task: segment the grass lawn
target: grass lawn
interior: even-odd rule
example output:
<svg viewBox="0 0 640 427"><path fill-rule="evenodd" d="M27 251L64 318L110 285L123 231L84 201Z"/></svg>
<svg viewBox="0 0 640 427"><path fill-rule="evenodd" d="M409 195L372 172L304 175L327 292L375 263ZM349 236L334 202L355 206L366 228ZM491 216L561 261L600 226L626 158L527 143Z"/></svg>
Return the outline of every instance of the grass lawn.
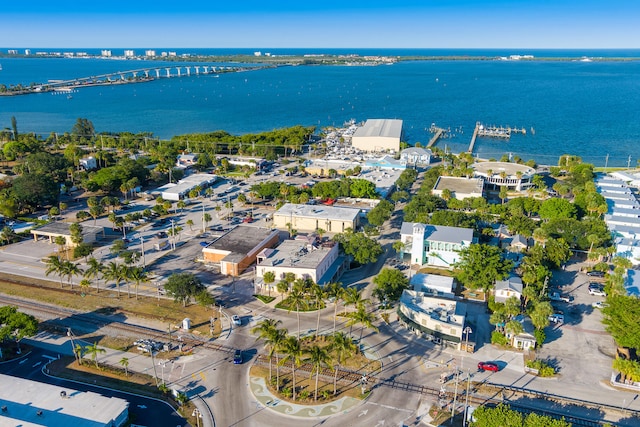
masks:
<svg viewBox="0 0 640 427"><path fill-rule="evenodd" d="M133 317L156 320L166 325L167 330L170 325L180 325L185 316L192 320L192 332L205 336L210 336L210 319L217 316L218 311L193 304L184 307L179 303L166 299L140 296L137 300L134 295L133 284L131 297L127 297L126 286L122 287L120 298L114 290L101 290L97 292L94 286L85 292L76 285L72 290L65 282L63 289L57 281L46 281L0 274L0 293L13 296L25 298L85 312L94 312L106 315ZM219 320L213 333L220 333Z"/></svg>

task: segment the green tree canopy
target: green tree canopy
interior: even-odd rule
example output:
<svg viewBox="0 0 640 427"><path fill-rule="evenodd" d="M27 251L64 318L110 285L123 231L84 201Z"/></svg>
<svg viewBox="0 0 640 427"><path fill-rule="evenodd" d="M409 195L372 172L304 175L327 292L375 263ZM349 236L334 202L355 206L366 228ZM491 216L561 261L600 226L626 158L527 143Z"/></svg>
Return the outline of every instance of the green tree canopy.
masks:
<svg viewBox="0 0 640 427"><path fill-rule="evenodd" d="M203 290L206 289L199 279L193 273L175 273L168 278L164 287L168 294L173 297L176 302L181 302L185 306L189 303L192 297L194 297Z"/></svg>
<svg viewBox="0 0 640 427"><path fill-rule="evenodd" d="M502 258L501 250L495 246L483 244L472 244L460 251L460 261L455 265L456 271L456 278L466 287L470 289L480 289L488 290L494 285L496 281L504 279L513 268L513 264L510 260L506 260Z"/></svg>
<svg viewBox="0 0 640 427"><path fill-rule="evenodd" d="M389 301L397 301L402 294L403 290L409 288L409 280L403 272L395 268L385 268L372 280L376 286L374 292L382 299L386 299Z"/></svg>
<svg viewBox="0 0 640 427"><path fill-rule="evenodd" d="M336 234L333 239L341 244L345 253L352 256L355 261L360 264L368 264L376 261L383 252L381 245L377 241L367 237L362 233L346 232L344 233Z"/></svg>
<svg viewBox="0 0 640 427"><path fill-rule="evenodd" d="M557 198L551 198L544 201L541 205L539 211L540 217L545 220L577 218L577 209L572 203L565 199Z"/></svg>
<svg viewBox="0 0 640 427"><path fill-rule="evenodd" d="M602 309L603 317L603 322L606 326L607 331L609 331L616 342L619 346L629 348L640 349L640 305L637 298L633 296L619 295L616 295L607 297L607 305Z"/></svg>

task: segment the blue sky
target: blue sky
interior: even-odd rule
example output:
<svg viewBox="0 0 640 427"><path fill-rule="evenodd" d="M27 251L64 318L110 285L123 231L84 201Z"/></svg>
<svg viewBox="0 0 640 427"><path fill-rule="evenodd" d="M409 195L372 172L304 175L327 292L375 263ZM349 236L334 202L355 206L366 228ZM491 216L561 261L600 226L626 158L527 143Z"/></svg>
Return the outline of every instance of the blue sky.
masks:
<svg viewBox="0 0 640 427"><path fill-rule="evenodd" d="M459 0L352 0L298 1L276 0L269 1L239 0L178 1L72 1L30 0L3 4L0 22L0 46L7 48L99 48L103 47L116 48L226 48L328 47L341 48L371 47L446 48L640 48L640 2L636 0L487 0L481 1Z"/></svg>

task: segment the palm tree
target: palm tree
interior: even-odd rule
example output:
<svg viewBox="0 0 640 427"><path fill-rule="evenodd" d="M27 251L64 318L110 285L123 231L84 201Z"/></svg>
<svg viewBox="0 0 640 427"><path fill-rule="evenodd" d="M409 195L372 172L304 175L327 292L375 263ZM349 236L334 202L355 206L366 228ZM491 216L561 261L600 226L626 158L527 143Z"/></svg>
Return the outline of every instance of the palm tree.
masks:
<svg viewBox="0 0 640 427"><path fill-rule="evenodd" d="M372 329L378 333L378 329L373 325L373 321L375 321L375 315L367 311L363 303L357 307L357 310L349 315L350 319L347 325L351 327L353 325L358 324L362 325L360 333L360 337L358 342L361 342L362 334L365 327Z"/></svg>
<svg viewBox="0 0 640 427"><path fill-rule="evenodd" d="M301 308L307 307L307 299L305 294L299 286L295 286L289 294L288 299L289 303L289 307L288 312L290 312L294 306L296 309L298 328L297 338L300 339L300 318L299 314Z"/></svg>
<svg viewBox="0 0 640 427"><path fill-rule="evenodd" d="M106 353L106 350L102 348L97 347L97 343L93 343L95 344L87 346L84 347L85 353L91 355L91 358L95 363L97 369L98 367L97 355L100 354Z"/></svg>
<svg viewBox="0 0 640 427"><path fill-rule="evenodd" d="M347 358L352 356L356 352L356 347L351 338L342 332L335 332L331 337L331 349L335 354L336 365L334 380L334 396L337 392L337 375L341 365Z"/></svg>
<svg viewBox="0 0 640 427"><path fill-rule="evenodd" d="M79 283L79 285L82 290L83 296L84 294L84 292L90 288L91 284L91 282L87 279L82 279Z"/></svg>
<svg viewBox="0 0 640 427"><path fill-rule="evenodd" d="M103 276L104 270L104 265L94 257L93 257L88 260L88 267L84 273L84 277L90 279L96 279L96 285L97 293L99 293L99 279Z"/></svg>
<svg viewBox="0 0 640 427"><path fill-rule="evenodd" d="M346 306L352 305L356 308L359 306L369 302L369 299L363 299L361 293L354 287L344 289L344 294L342 298L344 301L345 309L344 313L346 316Z"/></svg>
<svg viewBox="0 0 640 427"><path fill-rule="evenodd" d="M191 232L193 231L193 227L194 223L192 219L189 219L186 221L186 225L189 226Z"/></svg>
<svg viewBox="0 0 640 427"><path fill-rule="evenodd" d="M63 252L66 245L66 238L63 236L57 236L54 238L54 242L57 246L58 244L58 252L61 253Z"/></svg>
<svg viewBox="0 0 640 427"><path fill-rule="evenodd" d="M70 261L66 261L62 263L63 275L67 277L68 284L70 285L71 289L73 289L72 277L78 275L83 275L83 270L79 268L77 264Z"/></svg>
<svg viewBox="0 0 640 427"><path fill-rule="evenodd" d="M78 344L77 343L73 349L73 352L79 365L82 365L82 359L85 353L85 349L82 345Z"/></svg>
<svg viewBox="0 0 640 427"><path fill-rule="evenodd" d="M63 269L63 264L60 260L58 256L53 255L48 257L45 261L47 268L44 275L48 276L52 273L59 275L61 288L63 287L62 277L64 272Z"/></svg>
<svg viewBox="0 0 640 427"><path fill-rule="evenodd" d="M123 279L123 270L122 266L112 261L107 265L105 270L103 274L105 280L114 280L118 294L118 297L120 297L120 283Z"/></svg>
<svg viewBox="0 0 640 427"><path fill-rule="evenodd" d="M263 281L267 286L270 297L271 285L275 280L275 275L272 271L268 271L263 274Z"/></svg>
<svg viewBox="0 0 640 427"><path fill-rule="evenodd" d="M310 362L313 366L311 371L310 380L314 373L316 374L315 384L314 401L318 401L317 400L319 373L322 365L328 365L331 359L329 354L327 350L317 345L312 345L307 351L309 357L306 361Z"/></svg>
<svg viewBox="0 0 640 427"><path fill-rule="evenodd" d="M292 392L293 400L296 401L296 379L295 375L296 371L296 367L300 365L302 361L303 351L301 347L299 339L293 336L287 336L282 345L282 349L285 354L283 358L280 363L283 364L290 360L292 365L292 379L293 383Z"/></svg>
<svg viewBox="0 0 640 427"><path fill-rule="evenodd" d="M326 295L324 290L319 284L313 283L310 291L311 295L315 301L315 306L317 313L317 324L315 334L315 338L317 339L319 331L320 316L321 310L321 303L323 299Z"/></svg>
<svg viewBox="0 0 640 427"><path fill-rule="evenodd" d="M132 280L135 284L135 294L137 300L138 298L138 291L140 283L148 283L149 279L148 275L142 267L134 267L129 269L128 279Z"/></svg>
<svg viewBox="0 0 640 427"><path fill-rule="evenodd" d="M126 357L122 357L122 359L118 362L124 367L125 371L125 374L128 378L128 373L129 359Z"/></svg>
<svg viewBox="0 0 640 427"><path fill-rule="evenodd" d="M333 298L334 308L334 318L333 333L336 332L337 312L338 305L340 301L344 296L345 290L340 282L333 282L325 286L325 291L327 295L330 299Z"/></svg>
<svg viewBox="0 0 640 427"><path fill-rule="evenodd" d="M278 332L277 326L282 322L280 320L270 319L265 319L259 323L259 325L251 330L252 334L257 334L259 335L257 339L261 339L261 338L265 340L265 345L269 350L269 381L272 377L272 365L271 361L273 353L277 350L274 344L273 339Z"/></svg>

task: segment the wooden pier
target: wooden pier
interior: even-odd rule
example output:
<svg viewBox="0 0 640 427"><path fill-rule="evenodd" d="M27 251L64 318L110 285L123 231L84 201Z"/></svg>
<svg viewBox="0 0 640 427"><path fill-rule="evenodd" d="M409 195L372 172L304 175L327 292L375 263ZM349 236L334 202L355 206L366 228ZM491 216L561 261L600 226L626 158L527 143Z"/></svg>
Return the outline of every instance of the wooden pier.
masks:
<svg viewBox="0 0 640 427"><path fill-rule="evenodd" d="M482 125L478 122L477 122L473 133L469 147L467 151L470 153L472 153L474 148L475 143L479 133L480 129Z"/></svg>
<svg viewBox="0 0 640 427"><path fill-rule="evenodd" d="M427 148L431 148L442 136L445 132L445 129L440 128L433 125L432 124L431 130L434 134L429 141L427 145Z"/></svg>

